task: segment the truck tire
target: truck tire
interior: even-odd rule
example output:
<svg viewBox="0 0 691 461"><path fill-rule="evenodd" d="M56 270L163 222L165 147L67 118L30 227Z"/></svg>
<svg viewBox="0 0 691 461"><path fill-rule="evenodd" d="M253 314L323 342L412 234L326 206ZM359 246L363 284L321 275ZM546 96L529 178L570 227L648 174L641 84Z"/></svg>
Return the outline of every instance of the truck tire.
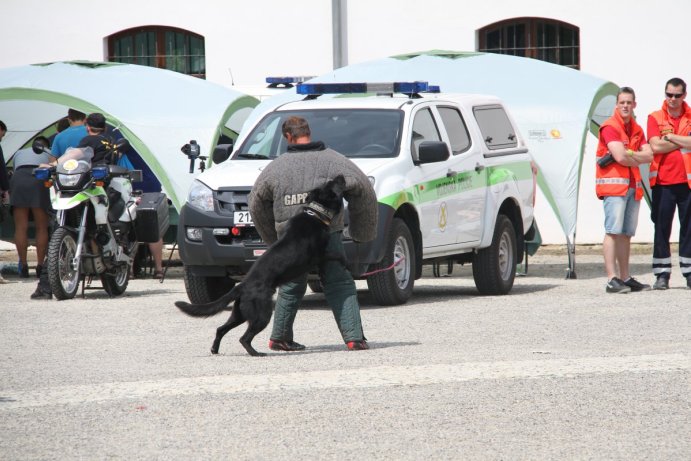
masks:
<svg viewBox="0 0 691 461"><path fill-rule="evenodd" d="M412 235L404 221L399 218L394 218L388 235L384 259L377 264L370 267L370 271L379 271L367 277L368 288L379 305L392 305L405 304L412 294L414 285L415 252ZM395 261L400 262L394 266Z"/></svg>
<svg viewBox="0 0 691 461"><path fill-rule="evenodd" d="M504 215L498 215L491 245L490 247L480 250L476 254L472 265L475 284L480 293L484 295L503 295L508 293L512 288L516 274L517 248L515 231L512 223L509 218Z"/></svg>
<svg viewBox="0 0 691 461"><path fill-rule="evenodd" d="M216 300L231 290L236 283L227 277L221 277L199 276L193 275L186 265L184 268L184 283L188 297L191 303L196 304L205 304Z"/></svg>

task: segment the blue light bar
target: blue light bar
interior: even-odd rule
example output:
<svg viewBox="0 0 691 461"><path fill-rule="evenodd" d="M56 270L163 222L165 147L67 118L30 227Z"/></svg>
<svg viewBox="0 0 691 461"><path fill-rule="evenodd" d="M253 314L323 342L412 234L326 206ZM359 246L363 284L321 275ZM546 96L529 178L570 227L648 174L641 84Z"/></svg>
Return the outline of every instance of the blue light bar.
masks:
<svg viewBox="0 0 691 461"><path fill-rule="evenodd" d="M427 92L430 93L440 93L440 86L438 85L429 85L428 88Z"/></svg>
<svg viewBox="0 0 691 461"><path fill-rule="evenodd" d="M303 95L315 96L325 94L349 94L378 93L391 94L395 93L414 94L428 91L429 87L428 82L418 81L413 82L368 83L299 83L297 86L297 93Z"/></svg>
<svg viewBox="0 0 691 461"><path fill-rule="evenodd" d="M38 168L34 169L34 177L39 180L46 180L50 178L51 173L49 168Z"/></svg>
<svg viewBox="0 0 691 461"><path fill-rule="evenodd" d="M287 88L292 88L294 84L303 82L315 77L311 76L286 76L284 77L266 77L266 82L270 88L275 88L279 86L283 86Z"/></svg>
<svg viewBox="0 0 691 461"><path fill-rule="evenodd" d="M100 167L93 167L91 173L93 178L97 180L105 179L108 175L108 167L102 166Z"/></svg>

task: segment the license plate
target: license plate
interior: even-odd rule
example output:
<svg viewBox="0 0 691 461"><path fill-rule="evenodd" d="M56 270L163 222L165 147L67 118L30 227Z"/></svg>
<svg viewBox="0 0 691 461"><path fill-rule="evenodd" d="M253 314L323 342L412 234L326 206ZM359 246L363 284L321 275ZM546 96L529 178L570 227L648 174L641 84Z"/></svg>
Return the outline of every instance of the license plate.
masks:
<svg viewBox="0 0 691 461"><path fill-rule="evenodd" d="M253 226L253 222L249 211L235 211L234 214L234 225L237 227L249 226Z"/></svg>

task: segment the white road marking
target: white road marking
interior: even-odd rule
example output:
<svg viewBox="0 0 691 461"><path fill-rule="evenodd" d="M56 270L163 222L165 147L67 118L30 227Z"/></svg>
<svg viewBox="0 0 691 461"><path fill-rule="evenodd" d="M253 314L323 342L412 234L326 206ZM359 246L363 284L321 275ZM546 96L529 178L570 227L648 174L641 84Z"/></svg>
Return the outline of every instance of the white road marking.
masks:
<svg viewBox="0 0 691 461"><path fill-rule="evenodd" d="M256 393L299 390L315 390L335 388L371 388L391 386L418 386L479 380L523 379L630 373L671 372L691 369L691 357L683 354L666 354L617 357L593 357L566 359L484 362L411 366L389 366L279 374L207 376L149 381L122 382L53 387L26 391L0 390L0 411L55 405L72 405L119 400L128 400L191 395Z"/></svg>

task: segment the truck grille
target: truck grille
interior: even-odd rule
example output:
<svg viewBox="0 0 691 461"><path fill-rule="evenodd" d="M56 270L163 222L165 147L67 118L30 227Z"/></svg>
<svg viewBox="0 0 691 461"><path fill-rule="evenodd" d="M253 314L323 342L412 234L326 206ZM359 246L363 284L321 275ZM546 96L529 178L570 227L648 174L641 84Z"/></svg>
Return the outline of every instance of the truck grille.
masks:
<svg viewBox="0 0 691 461"><path fill-rule="evenodd" d="M220 214L227 216L233 216L234 211L245 211L249 209L248 204L248 200L250 189L231 189L229 190L220 190L216 192L216 197Z"/></svg>
<svg viewBox="0 0 691 461"><path fill-rule="evenodd" d="M220 215L232 217L234 212L239 211L245 211L249 210L248 200L251 189L233 188L216 191L216 198ZM246 245L251 244L262 245L262 241L255 227L243 227L241 236L215 236L219 244L229 245L242 243Z"/></svg>

